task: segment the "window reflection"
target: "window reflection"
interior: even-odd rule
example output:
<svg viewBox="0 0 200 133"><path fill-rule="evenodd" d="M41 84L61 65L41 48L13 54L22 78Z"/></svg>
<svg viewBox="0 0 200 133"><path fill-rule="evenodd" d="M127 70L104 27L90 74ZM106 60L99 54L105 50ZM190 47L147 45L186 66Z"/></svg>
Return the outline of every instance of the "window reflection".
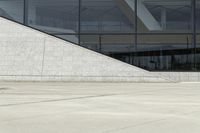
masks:
<svg viewBox="0 0 200 133"><path fill-rule="evenodd" d="M41 0L29 0L28 7L28 25L33 27L44 31L52 34L61 33L77 33L78 27L78 13L79 1L77 0Z"/></svg>
<svg viewBox="0 0 200 133"><path fill-rule="evenodd" d="M23 19L24 17L23 18L24 13L23 15L24 3L23 5L24 0L0 0L0 16L6 17L6 18L17 21L21 23L23 23Z"/></svg>
<svg viewBox="0 0 200 133"><path fill-rule="evenodd" d="M138 0L138 19L139 27L138 27L140 32L187 32L191 30L191 24L192 20L191 15L191 0Z"/></svg>
<svg viewBox="0 0 200 133"><path fill-rule="evenodd" d="M200 33L200 0L196 0L196 24L197 32Z"/></svg>
<svg viewBox="0 0 200 133"><path fill-rule="evenodd" d="M110 33L117 32L134 32L134 12L126 10L126 7L124 7L125 1L123 0L82 0L81 7L81 32L93 33L105 33L112 32ZM135 1L133 0L132 0L133 2Z"/></svg>

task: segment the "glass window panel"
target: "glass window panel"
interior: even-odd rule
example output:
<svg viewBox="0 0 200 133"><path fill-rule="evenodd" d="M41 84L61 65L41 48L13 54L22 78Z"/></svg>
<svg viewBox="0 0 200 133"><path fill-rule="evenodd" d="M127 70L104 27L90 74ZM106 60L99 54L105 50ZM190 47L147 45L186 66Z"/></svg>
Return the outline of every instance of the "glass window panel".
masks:
<svg viewBox="0 0 200 133"><path fill-rule="evenodd" d="M154 55L142 56L142 55L134 57L135 61L135 65L137 65L141 68L151 71L192 71L197 69L194 69L194 55L192 54L173 54L169 53L161 56L159 55ZM191 49L190 52L192 52Z"/></svg>
<svg viewBox="0 0 200 133"><path fill-rule="evenodd" d="M141 35L139 36L138 37L138 51L136 57L135 65L139 66L145 69L155 71L165 71L192 70L193 68L193 52L191 48L192 48L192 35Z"/></svg>
<svg viewBox="0 0 200 133"><path fill-rule="evenodd" d="M82 0L81 7L81 32L88 33L103 33L129 32L134 32L134 12L128 8L124 0Z"/></svg>
<svg viewBox="0 0 200 133"><path fill-rule="evenodd" d="M196 62L194 63L196 63L196 67L197 71L200 71L200 35L199 33L196 37L196 42L197 40L196 47L197 47L196 50L196 59L195 57Z"/></svg>
<svg viewBox="0 0 200 133"><path fill-rule="evenodd" d="M79 38L78 40L78 35L54 35L60 38L74 43L78 44L79 40L78 42Z"/></svg>
<svg viewBox="0 0 200 133"><path fill-rule="evenodd" d="M197 43L196 44L197 48L200 48L200 34L197 34L196 37L196 41Z"/></svg>
<svg viewBox="0 0 200 133"><path fill-rule="evenodd" d="M133 35L104 35L101 37L101 41L102 53L103 53L109 56L122 61L127 63L131 63L133 59L131 58L131 54L134 50L135 42L135 36Z"/></svg>
<svg viewBox="0 0 200 133"><path fill-rule="evenodd" d="M181 49L185 49L192 48L192 35L173 35L169 34L163 35L155 34L157 35L151 34L147 35L142 35L138 36L138 47L140 51L158 50L168 50Z"/></svg>
<svg viewBox="0 0 200 133"><path fill-rule="evenodd" d="M21 23L23 23L23 13L24 7L23 0L0 0L0 16L6 17L6 18L17 21Z"/></svg>
<svg viewBox="0 0 200 133"><path fill-rule="evenodd" d="M114 58L125 62L130 63L131 58L130 57L131 53L133 50L135 38L134 35L81 35L81 45L89 49L91 49L98 52L102 53L106 55Z"/></svg>
<svg viewBox="0 0 200 133"><path fill-rule="evenodd" d="M64 33L77 33L78 29L78 17L79 1L77 0L29 0L28 7L28 25L51 34Z"/></svg>
<svg viewBox="0 0 200 133"><path fill-rule="evenodd" d="M80 42L81 44L80 45L86 48L93 50L97 52L98 52L102 51L100 50L101 46L100 48L100 42L99 35L81 35L80 38Z"/></svg>
<svg viewBox="0 0 200 133"><path fill-rule="evenodd" d="M196 23L197 27L195 28L197 28L197 32L200 33L200 0L196 0L196 15L197 13L196 18Z"/></svg>
<svg viewBox="0 0 200 133"><path fill-rule="evenodd" d="M178 33L187 32L191 31L192 17L191 0L152 0L154 1L146 0L138 0L137 10L138 14L137 13L138 23L138 28L139 32L174 32Z"/></svg>

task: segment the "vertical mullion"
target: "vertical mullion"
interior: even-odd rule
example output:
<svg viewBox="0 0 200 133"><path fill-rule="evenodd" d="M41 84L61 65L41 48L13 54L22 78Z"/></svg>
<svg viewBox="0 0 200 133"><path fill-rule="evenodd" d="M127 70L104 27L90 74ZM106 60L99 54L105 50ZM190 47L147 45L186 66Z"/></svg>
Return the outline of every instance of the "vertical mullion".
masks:
<svg viewBox="0 0 200 133"><path fill-rule="evenodd" d="M25 24L25 6L26 0L23 0L23 24Z"/></svg>
<svg viewBox="0 0 200 133"><path fill-rule="evenodd" d="M134 34L134 38L133 36L134 40L131 50L130 48L131 51L130 52L130 61L129 59L130 64L134 65L134 57L136 56L137 48L137 31L138 33L137 28L137 0L134 0L134 6L135 10L134 14L133 18L134 16L134 32L133 30Z"/></svg>
<svg viewBox="0 0 200 133"><path fill-rule="evenodd" d="M99 51L101 54L102 50L102 35L100 33L99 38Z"/></svg>
<svg viewBox="0 0 200 133"><path fill-rule="evenodd" d="M83 1L79 0L79 7L78 11L79 9L78 14L79 12L78 17L78 42L79 46L81 42L81 39L80 41L81 35L80 36L81 32L80 34L81 30L81 2Z"/></svg>
<svg viewBox="0 0 200 133"><path fill-rule="evenodd" d="M137 36L138 28L137 30L138 25L137 14L137 0L135 0L135 8L134 6L135 10L135 32L134 30L135 34L135 50L137 50Z"/></svg>
<svg viewBox="0 0 200 133"><path fill-rule="evenodd" d="M135 2L134 9L135 7L135 19L134 17L135 21L135 25L134 29L135 27L134 33L135 31L135 35L134 40L135 38L134 44L133 51L134 49L134 54L132 54L132 64L134 64L135 63L134 58L135 57L137 56L136 51L137 53L137 49L138 37L138 16L137 18L138 12L138 8L137 10L138 7L137 6L138 0L133 1Z"/></svg>
<svg viewBox="0 0 200 133"><path fill-rule="evenodd" d="M193 50L194 60L194 64L193 66L196 70L196 0L192 0L192 26L193 40L192 42L193 46Z"/></svg>
<svg viewBox="0 0 200 133"><path fill-rule="evenodd" d="M24 3L23 7L24 5L24 10L23 13L24 11L23 16L23 24L26 25L28 24L28 0L25 0L23 1Z"/></svg>

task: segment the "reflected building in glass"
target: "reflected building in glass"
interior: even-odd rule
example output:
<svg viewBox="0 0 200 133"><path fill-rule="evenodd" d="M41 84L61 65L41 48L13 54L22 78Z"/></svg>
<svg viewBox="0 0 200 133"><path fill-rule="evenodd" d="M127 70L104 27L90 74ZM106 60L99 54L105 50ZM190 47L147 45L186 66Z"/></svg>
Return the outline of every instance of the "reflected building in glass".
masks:
<svg viewBox="0 0 200 133"><path fill-rule="evenodd" d="M0 0L0 16L10 19L25 25L74 43L81 46L103 54L141 68L152 71L200 71L200 0Z"/></svg>

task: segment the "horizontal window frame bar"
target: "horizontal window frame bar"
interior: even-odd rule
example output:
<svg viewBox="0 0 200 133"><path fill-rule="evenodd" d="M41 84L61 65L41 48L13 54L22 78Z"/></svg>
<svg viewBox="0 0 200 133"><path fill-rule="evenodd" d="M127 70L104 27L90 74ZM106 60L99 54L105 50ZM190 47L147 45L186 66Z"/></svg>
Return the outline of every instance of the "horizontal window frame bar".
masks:
<svg viewBox="0 0 200 133"><path fill-rule="evenodd" d="M193 35L193 33L79 33L81 34L77 33L51 33L49 34L58 35L97 35L95 36L99 35L101 36L108 35Z"/></svg>

